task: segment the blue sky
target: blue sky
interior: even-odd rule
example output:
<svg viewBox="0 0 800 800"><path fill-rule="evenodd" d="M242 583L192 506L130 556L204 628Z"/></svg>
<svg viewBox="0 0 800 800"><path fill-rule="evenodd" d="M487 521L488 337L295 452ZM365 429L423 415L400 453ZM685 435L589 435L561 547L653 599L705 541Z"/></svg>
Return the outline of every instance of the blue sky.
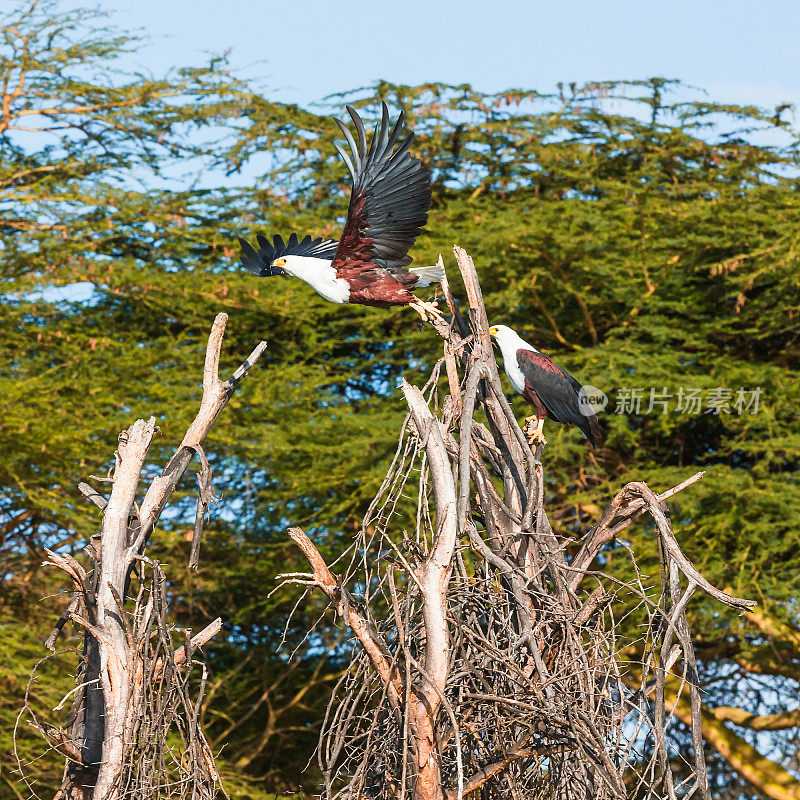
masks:
<svg viewBox="0 0 800 800"><path fill-rule="evenodd" d="M152 43L132 56L132 63L156 73L175 65L197 62L207 53L231 49L234 67L257 81L276 99L307 104L334 92L355 88L380 78L407 83L430 81L469 82L485 92L515 87L549 90L558 82L661 76L678 78L708 91L714 100L770 106L783 102L800 103L800 8L799 0L763 0L760 4L738 0L672 0L656 3L645 0L561 0L557 2L494 0L403 0L399 2L352 0L213 0L102 0L100 7L112 13L112 21L152 36Z"/></svg>

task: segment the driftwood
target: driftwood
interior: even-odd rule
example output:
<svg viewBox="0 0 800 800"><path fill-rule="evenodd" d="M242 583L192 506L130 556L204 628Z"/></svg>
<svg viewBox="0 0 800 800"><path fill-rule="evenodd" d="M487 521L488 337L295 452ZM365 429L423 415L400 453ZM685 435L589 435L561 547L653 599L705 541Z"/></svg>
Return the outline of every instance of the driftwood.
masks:
<svg viewBox="0 0 800 800"><path fill-rule="evenodd" d="M120 435L113 468L104 480L112 484L109 498L83 482L77 489L102 511L102 527L85 549L85 560L48 551L49 564L63 570L73 582L73 597L46 644L52 649L63 627L71 621L84 631L83 652L67 724L59 727L42 721L27 701L23 714L66 759L65 778L55 797L76 800L112 800L157 796L211 798L217 794L218 780L211 752L198 725L199 705L205 682L204 667L199 690L190 681L195 652L220 630L221 620L216 620L191 638L186 630L174 641L176 632L167 620L165 577L159 565L145 557L148 541L176 486L195 455L200 459L198 507L190 563L196 567L204 515L212 499L211 470L201 444L225 405L267 345L262 341L228 380L219 379L219 358L228 315L217 315L207 343L200 409L174 455L148 488L140 505L135 503L148 451L157 429L154 418L138 420Z"/></svg>
<svg viewBox="0 0 800 800"><path fill-rule="evenodd" d="M285 575L283 580L320 588L355 639L351 665L336 687L324 721L318 752L327 799L457 800L480 790L482 798L537 798L710 797L702 746L701 711L694 652L686 616L688 601L698 589L736 610L755 605L712 587L682 553L663 501L701 479L701 472L658 496L641 482L630 483L617 494L573 558L552 529L545 510L541 444L533 453L503 393L476 271L467 253L454 249L469 304L466 318L460 314L446 281L443 288L452 321L433 323L444 341L444 355L422 390L404 381L402 390L409 408L394 461L352 547L339 559L343 572L334 575L310 538L297 527L288 532L309 562L310 572ZM641 576L630 585L603 573L597 557L612 539L643 514L652 519L661 557L660 591ZM667 678L689 697L694 764L677 764L668 736L675 691L667 698ZM418 497L416 515L400 509L410 495ZM449 391L442 399L438 391L443 369ZM639 621L622 628L618 613ZM622 630L639 630L631 641Z"/></svg>

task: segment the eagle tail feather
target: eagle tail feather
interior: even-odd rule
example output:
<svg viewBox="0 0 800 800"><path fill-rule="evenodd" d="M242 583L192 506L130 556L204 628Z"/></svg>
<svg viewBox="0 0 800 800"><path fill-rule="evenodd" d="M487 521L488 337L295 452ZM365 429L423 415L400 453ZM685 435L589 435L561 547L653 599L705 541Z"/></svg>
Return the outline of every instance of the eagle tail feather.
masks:
<svg viewBox="0 0 800 800"><path fill-rule="evenodd" d="M410 268L409 272L413 273L417 276L417 280L415 284L415 288L423 288L436 283L441 283L445 276L445 270L441 255L436 265L428 266L424 267Z"/></svg>
<svg viewBox="0 0 800 800"><path fill-rule="evenodd" d="M601 432L599 424L596 415L593 414L583 419L582 424L578 423L587 440L589 441L593 448L597 448Z"/></svg>

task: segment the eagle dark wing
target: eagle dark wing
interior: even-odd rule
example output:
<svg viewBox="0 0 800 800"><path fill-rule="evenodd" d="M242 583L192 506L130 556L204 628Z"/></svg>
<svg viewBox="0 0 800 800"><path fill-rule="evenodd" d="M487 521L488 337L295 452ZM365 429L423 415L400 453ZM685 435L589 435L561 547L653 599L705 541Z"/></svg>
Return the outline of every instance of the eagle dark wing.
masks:
<svg viewBox="0 0 800 800"><path fill-rule="evenodd" d="M348 167L353 183L347 218L333 265L338 271L348 266L357 267L369 262L376 263L395 273L412 262L407 253L426 223L431 200L430 176L425 166L407 152L414 136L410 134L396 147L404 117L402 112L390 133L388 106L383 102L382 121L375 129L369 148L363 123L357 113L348 105L347 110L356 128L357 142L343 121L336 120L351 150L350 155L337 144L337 149Z"/></svg>
<svg viewBox="0 0 800 800"><path fill-rule="evenodd" d="M281 256L294 255L321 258L332 260L339 244L334 240L318 238L312 239L309 234L300 241L294 232L285 243L280 235L275 235L272 242L262 235L257 235L258 252L244 239L238 238L242 251L240 261L248 270L261 277L286 274L283 269L271 266L273 261Z"/></svg>
<svg viewBox="0 0 800 800"><path fill-rule="evenodd" d="M585 415L581 410L579 404L579 395L582 385L574 377L557 365L548 357L533 350L519 349L517 353L517 362L525 379L525 390L522 395L532 405L536 405L530 393L535 394L551 418L563 424L570 424L578 426L594 447L600 432L596 414Z"/></svg>

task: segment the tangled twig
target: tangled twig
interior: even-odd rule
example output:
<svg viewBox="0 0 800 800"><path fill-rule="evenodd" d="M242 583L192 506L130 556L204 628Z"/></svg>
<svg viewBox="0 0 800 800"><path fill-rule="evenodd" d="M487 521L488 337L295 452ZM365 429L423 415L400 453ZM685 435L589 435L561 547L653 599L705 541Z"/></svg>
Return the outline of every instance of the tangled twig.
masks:
<svg viewBox="0 0 800 800"><path fill-rule="evenodd" d="M318 753L328 800L372 798L430 800L457 800L480 790L482 798L596 798L709 796L701 736L697 671L685 610L697 588L732 608L754 605L721 592L706 581L680 549L662 501L702 478L701 472L657 496L644 483L630 483L617 494L574 558L552 529L545 510L541 446L533 453L502 392L474 265L463 250L455 249L470 308L462 317L447 285L444 296L453 315L451 323L435 325L445 342L444 357L449 395L438 398L438 363L423 392L405 383L402 388L409 407L394 460L351 548L336 561L345 565L341 576L331 571L312 541L296 527L289 532L311 565L310 574L285 578L321 587L357 642L350 667L335 688L325 717ZM605 545L643 513L654 520L660 551L661 590L644 582L628 547L636 579L629 583L592 568ZM683 764L669 746L666 684L676 674L691 698L694 764ZM416 510L409 509L405 499L417 496ZM414 530L398 545L400 530Z"/></svg>

